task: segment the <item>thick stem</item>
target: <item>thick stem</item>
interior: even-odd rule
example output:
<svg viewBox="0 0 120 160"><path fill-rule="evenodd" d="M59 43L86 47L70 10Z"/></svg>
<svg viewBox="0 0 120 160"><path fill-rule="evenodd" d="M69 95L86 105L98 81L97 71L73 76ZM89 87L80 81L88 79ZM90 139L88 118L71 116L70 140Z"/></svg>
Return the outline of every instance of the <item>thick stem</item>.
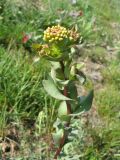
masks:
<svg viewBox="0 0 120 160"><path fill-rule="evenodd" d="M54 158L54 160L57 160L58 155L59 156L62 149L64 145L66 139L66 137L67 139L66 134L64 130L64 134L62 138L61 139L60 146L59 147L56 151ZM67 107L67 113L68 115L71 114L71 106L69 102L70 101L66 101ZM64 69L64 64L62 61L60 62L62 71L64 76L65 81L66 79L66 77L64 71L65 67ZM65 86L64 89L63 94L67 97L68 97L68 93L67 86ZM67 127L68 127L70 123L70 119L66 126Z"/></svg>
<svg viewBox="0 0 120 160"><path fill-rule="evenodd" d="M64 79L67 80L67 79L64 72L65 70L64 63L62 61L60 62L62 71L64 76ZM67 106L67 110L68 114L71 114L71 107L68 101L66 101ZM68 96L67 85L66 87L65 85L63 93L67 98Z"/></svg>

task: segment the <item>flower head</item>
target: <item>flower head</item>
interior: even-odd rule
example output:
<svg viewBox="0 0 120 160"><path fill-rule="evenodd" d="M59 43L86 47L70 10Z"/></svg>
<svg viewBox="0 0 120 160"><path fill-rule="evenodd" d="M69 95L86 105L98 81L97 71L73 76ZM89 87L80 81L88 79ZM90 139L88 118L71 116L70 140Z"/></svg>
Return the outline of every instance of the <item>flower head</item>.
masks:
<svg viewBox="0 0 120 160"><path fill-rule="evenodd" d="M79 38L79 34L72 30L69 30L64 27L63 27L59 25L55 26L50 27L52 28L48 27L44 32L44 38L43 36L44 41L51 42L49 43L53 42L57 42L62 41L66 39L71 41L71 40L75 41Z"/></svg>
<svg viewBox="0 0 120 160"><path fill-rule="evenodd" d="M51 58L52 57L53 59L58 61L58 60L62 59L67 58L69 57L70 47L73 44L78 40L79 36L79 35L75 30L71 29L72 30L66 29L66 28L59 25L55 25L57 26L48 27L44 32L44 36L43 39L45 42L45 44L34 44L33 48L35 48L40 56L43 56L47 58Z"/></svg>

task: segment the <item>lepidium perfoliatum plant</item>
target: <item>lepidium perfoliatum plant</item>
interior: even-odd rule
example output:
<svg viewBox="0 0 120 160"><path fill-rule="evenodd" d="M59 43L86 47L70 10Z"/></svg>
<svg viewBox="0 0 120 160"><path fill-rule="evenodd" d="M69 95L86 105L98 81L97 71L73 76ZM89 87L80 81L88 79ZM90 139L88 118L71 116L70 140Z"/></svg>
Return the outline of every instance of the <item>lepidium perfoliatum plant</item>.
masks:
<svg viewBox="0 0 120 160"><path fill-rule="evenodd" d="M55 152L54 159L57 159L64 146L68 141L68 135L70 131L73 128L70 128L71 119L78 116L79 115L83 112L88 111L91 107L93 99L93 90L92 90L85 96L79 96L77 91L76 84L77 81L80 82L80 85L84 84L86 79L85 76L80 70L83 64L79 64L74 61L74 54L76 54L74 51L74 47L80 39L80 34L74 29L69 30L59 25L49 27L44 31L44 35L43 40L44 40L44 44L34 44L33 46L37 51L40 57L42 57L50 61L51 65L51 71L47 79L43 80L43 86L46 92L52 97L58 100L58 104L56 108L57 112L58 113L57 118L53 125L55 129L52 134L53 139L55 147L57 148Z"/></svg>

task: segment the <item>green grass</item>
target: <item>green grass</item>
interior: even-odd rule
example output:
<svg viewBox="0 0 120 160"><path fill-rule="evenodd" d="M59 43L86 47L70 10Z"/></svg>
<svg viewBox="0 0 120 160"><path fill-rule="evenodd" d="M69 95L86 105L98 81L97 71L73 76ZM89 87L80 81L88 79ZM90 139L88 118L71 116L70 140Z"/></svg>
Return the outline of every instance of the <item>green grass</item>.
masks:
<svg viewBox="0 0 120 160"><path fill-rule="evenodd" d="M102 73L104 78L105 83L109 84L113 85L112 84L118 89L120 89L120 74L119 70L120 64L119 60L114 60L110 62L109 62L107 66L103 71Z"/></svg>
<svg viewBox="0 0 120 160"><path fill-rule="evenodd" d="M103 117L107 117L106 116L110 118L110 117L114 117L119 116L120 99L119 97L120 93L120 74L119 70L120 64L118 60L114 60L110 62L109 62L107 66L106 66L102 72L102 73L104 80L104 85L103 89L100 90L102 91L99 91L96 97L96 101L98 106L100 107L98 108L100 113Z"/></svg>
<svg viewBox="0 0 120 160"><path fill-rule="evenodd" d="M17 118L28 118L32 117L34 118L38 115L39 111L43 109L44 105L44 93L41 82L43 78L45 75L45 69L47 69L46 64L43 62L34 63L33 58L32 56L28 55L27 56L20 52L23 52L23 50L12 50L8 52L6 51L2 48L0 48L0 60L1 58L0 67L0 94L1 94L0 98L0 102L1 120L3 117L3 119L7 124L7 121L15 120Z"/></svg>
<svg viewBox="0 0 120 160"><path fill-rule="evenodd" d="M119 97L120 93L119 89L114 86L115 85L108 85L110 84L106 85L104 89L103 88L101 92L100 90L96 97L96 101L98 106L98 108L100 115L102 115L104 117L108 117L108 119L112 118L113 117L118 117L119 115L119 109L120 99Z"/></svg>

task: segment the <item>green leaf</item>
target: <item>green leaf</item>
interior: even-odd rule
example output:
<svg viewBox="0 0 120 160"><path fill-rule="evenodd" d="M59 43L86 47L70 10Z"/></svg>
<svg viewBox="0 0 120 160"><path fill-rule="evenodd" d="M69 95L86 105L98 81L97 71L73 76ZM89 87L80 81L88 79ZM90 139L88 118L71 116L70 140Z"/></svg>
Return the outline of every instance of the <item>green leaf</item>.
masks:
<svg viewBox="0 0 120 160"><path fill-rule="evenodd" d="M51 68L51 73L50 74L52 78L54 81L55 83L56 79L56 70L53 68Z"/></svg>
<svg viewBox="0 0 120 160"><path fill-rule="evenodd" d="M57 82L61 84L62 86L63 84L63 87L69 83L69 80L62 80L58 78L57 77L57 73L55 72L57 72L53 67L51 70L50 76L51 74L52 80L53 78L54 82ZM61 74L61 76L62 76L62 75Z"/></svg>
<svg viewBox="0 0 120 160"><path fill-rule="evenodd" d="M72 60L71 59L67 59L66 63L65 64L65 71L64 69L65 76L68 80L69 79L70 73L70 67Z"/></svg>
<svg viewBox="0 0 120 160"><path fill-rule="evenodd" d="M57 82L58 82L63 85L65 86L66 85L69 83L69 80L61 80L57 78L56 77Z"/></svg>
<svg viewBox="0 0 120 160"><path fill-rule="evenodd" d="M32 48L35 50L41 50L42 49L42 45L37 43L33 43L35 44L32 44Z"/></svg>
<svg viewBox="0 0 120 160"><path fill-rule="evenodd" d="M78 92L77 94L77 89L73 81L70 81L67 87L69 95L70 98L76 100L77 100Z"/></svg>
<svg viewBox="0 0 120 160"><path fill-rule="evenodd" d="M82 112L83 111L87 111L91 109L89 108L91 108L94 95L94 91L92 90L87 94L89 95L85 96L78 97L78 106L75 112L76 113Z"/></svg>
<svg viewBox="0 0 120 160"><path fill-rule="evenodd" d="M74 112L77 106L77 99L78 95L76 85L75 86L74 81L70 81L68 85L67 84L68 96L69 97L75 101L72 101L70 102L72 114Z"/></svg>
<svg viewBox="0 0 120 160"><path fill-rule="evenodd" d="M44 55L43 57L48 60L51 61L60 62L58 61L62 60L62 57L60 56L56 57L52 57L47 55Z"/></svg>
<svg viewBox="0 0 120 160"><path fill-rule="evenodd" d="M43 86L45 90L50 96L59 100L73 100L63 95L58 89L55 84L53 80L49 77L49 79L47 80L43 80L42 84L43 82Z"/></svg>

